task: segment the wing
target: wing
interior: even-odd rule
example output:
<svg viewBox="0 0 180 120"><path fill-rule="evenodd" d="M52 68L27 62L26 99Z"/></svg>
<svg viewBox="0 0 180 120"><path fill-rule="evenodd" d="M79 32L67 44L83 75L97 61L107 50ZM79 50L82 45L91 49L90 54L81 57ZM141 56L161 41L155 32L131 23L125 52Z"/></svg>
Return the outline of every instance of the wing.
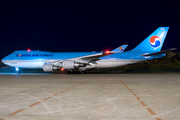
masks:
<svg viewBox="0 0 180 120"><path fill-rule="evenodd" d="M119 53L123 52L128 45L124 45L120 46L117 48L111 51L108 51L101 53L90 55L79 57L78 58L83 62L80 63L82 63L85 62L83 63L88 63L89 65L90 62L100 60L99 58L113 54L118 53ZM76 57L74 60L77 61L78 61Z"/></svg>
<svg viewBox="0 0 180 120"><path fill-rule="evenodd" d="M113 54L123 52L128 45L123 45L111 51L108 51L100 53L89 55L78 57L69 59L65 59L68 60L72 60L76 62L76 63L80 63L86 65L88 65L90 62L100 60L99 58ZM62 62L65 61L65 60L46 60L45 63L53 64L58 66L61 65Z"/></svg>

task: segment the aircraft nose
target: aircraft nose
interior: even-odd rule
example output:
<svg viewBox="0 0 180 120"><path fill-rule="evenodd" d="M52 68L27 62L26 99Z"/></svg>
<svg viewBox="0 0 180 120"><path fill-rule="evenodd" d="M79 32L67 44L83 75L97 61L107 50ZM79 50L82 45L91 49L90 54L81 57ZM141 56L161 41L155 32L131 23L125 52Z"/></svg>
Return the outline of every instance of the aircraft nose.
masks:
<svg viewBox="0 0 180 120"><path fill-rule="evenodd" d="M7 60L5 56L1 61L2 63L6 64L6 60Z"/></svg>

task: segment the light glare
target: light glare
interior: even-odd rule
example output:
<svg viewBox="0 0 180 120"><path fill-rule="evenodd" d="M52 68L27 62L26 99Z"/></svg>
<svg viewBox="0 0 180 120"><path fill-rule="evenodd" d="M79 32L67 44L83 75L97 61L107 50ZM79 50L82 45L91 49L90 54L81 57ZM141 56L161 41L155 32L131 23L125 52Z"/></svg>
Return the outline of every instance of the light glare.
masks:
<svg viewBox="0 0 180 120"><path fill-rule="evenodd" d="M61 71L64 71L64 68L61 68Z"/></svg>
<svg viewBox="0 0 180 120"><path fill-rule="evenodd" d="M106 53L107 54L111 53L107 50Z"/></svg>

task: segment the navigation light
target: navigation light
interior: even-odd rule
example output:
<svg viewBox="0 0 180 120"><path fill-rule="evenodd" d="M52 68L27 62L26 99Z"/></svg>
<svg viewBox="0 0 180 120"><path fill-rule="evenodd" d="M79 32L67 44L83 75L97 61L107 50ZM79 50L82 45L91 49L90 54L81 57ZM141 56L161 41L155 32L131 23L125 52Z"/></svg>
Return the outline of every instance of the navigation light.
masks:
<svg viewBox="0 0 180 120"><path fill-rule="evenodd" d="M108 54L111 52L107 50L105 53Z"/></svg>
<svg viewBox="0 0 180 120"><path fill-rule="evenodd" d="M64 71L64 68L61 68L61 71Z"/></svg>

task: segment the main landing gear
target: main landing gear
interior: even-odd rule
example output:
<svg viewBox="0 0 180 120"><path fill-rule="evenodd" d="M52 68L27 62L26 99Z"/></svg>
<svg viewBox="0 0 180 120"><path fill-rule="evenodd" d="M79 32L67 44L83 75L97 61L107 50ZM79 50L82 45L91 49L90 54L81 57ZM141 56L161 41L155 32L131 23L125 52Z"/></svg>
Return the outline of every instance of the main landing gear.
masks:
<svg viewBox="0 0 180 120"><path fill-rule="evenodd" d="M85 71L78 71L70 70L69 69L68 74L75 74L76 73L85 74Z"/></svg>
<svg viewBox="0 0 180 120"><path fill-rule="evenodd" d="M85 71L80 71L81 74L85 74Z"/></svg>
<svg viewBox="0 0 180 120"><path fill-rule="evenodd" d="M68 74L74 74L74 70L70 70L69 69Z"/></svg>

